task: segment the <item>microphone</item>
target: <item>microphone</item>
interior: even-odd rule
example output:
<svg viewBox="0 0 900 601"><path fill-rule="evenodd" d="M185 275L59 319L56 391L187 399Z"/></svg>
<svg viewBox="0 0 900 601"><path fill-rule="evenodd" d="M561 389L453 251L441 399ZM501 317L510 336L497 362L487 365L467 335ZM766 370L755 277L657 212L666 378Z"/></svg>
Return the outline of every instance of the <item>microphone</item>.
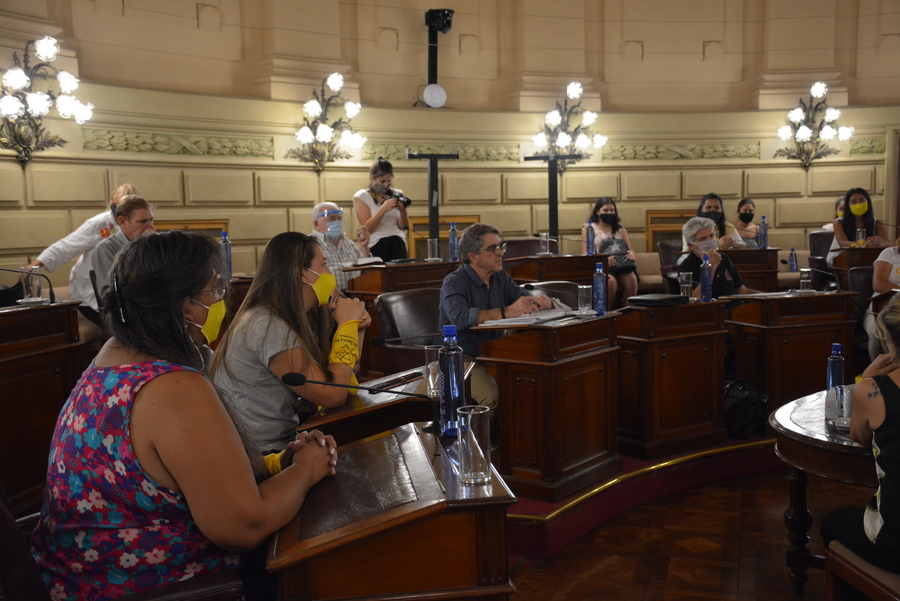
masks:
<svg viewBox="0 0 900 601"><path fill-rule="evenodd" d="M440 411L438 406L432 397L423 394L380 388L369 387L362 385L354 386L322 381L308 380L304 374L296 372L287 372L282 377L282 382L291 387L297 387L302 386L308 383L350 389L359 389L374 393L389 393L405 395L405 396L425 399L429 401L432 407L433 417L433 421L422 429L426 432L440 434Z"/></svg>
<svg viewBox="0 0 900 601"><path fill-rule="evenodd" d="M55 295L53 289L52 283L47 275L40 273L39 275L47 281L49 292L50 301L51 303L55 302ZM4 271L8 272L15 273L22 275L24 273L20 270L17 270L5 268L0 268L0 271Z"/></svg>
<svg viewBox="0 0 900 601"><path fill-rule="evenodd" d="M834 279L838 286L837 291L841 291L840 290L839 282L833 273L815 268L809 267L804 267L800 268L798 265L798 269L808 269L827 276ZM783 259L779 262L782 264L789 265L789 261Z"/></svg>
<svg viewBox="0 0 900 601"><path fill-rule="evenodd" d="M373 337L370 342L371 346L380 347L389 342L396 342L405 340L426 339L442 336L442 332L437 332L437 333L414 336L400 337L396 338L386 339L380 336Z"/></svg>
<svg viewBox="0 0 900 601"><path fill-rule="evenodd" d="M429 238L412 229L408 226L404 226L403 229L414 234L415 235L427 241Z"/></svg>

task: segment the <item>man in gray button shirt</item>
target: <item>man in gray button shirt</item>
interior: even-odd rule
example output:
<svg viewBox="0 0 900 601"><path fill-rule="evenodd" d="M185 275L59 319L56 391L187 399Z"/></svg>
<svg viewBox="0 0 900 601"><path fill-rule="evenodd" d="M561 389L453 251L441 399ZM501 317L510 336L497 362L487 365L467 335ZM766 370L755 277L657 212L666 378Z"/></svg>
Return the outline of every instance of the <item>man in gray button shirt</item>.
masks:
<svg viewBox="0 0 900 601"><path fill-rule="evenodd" d="M488 320L516 317L552 307L552 302L546 295L530 296L515 284L511 277L501 266L506 245L501 243L500 230L491 225L476 223L467 228L460 239L459 252L463 265L444 279L441 290L440 313L440 326L453 324L457 326L458 341L469 361L478 356L478 347L480 343L503 336L503 330L491 330L474 332L469 329ZM491 407L492 422L496 419L496 411L499 395L497 384L481 365L477 365L470 376L470 385L473 399L479 404Z"/></svg>

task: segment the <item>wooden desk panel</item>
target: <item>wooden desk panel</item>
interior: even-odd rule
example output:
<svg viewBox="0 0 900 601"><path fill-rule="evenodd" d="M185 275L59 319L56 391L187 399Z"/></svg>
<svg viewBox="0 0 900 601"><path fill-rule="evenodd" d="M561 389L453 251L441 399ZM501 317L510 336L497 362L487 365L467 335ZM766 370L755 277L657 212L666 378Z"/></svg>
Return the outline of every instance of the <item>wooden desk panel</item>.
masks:
<svg viewBox="0 0 900 601"><path fill-rule="evenodd" d="M774 292L778 291L777 275L778 271L778 254L779 248L769 248L765 249L722 249L722 253L729 257L734 264L744 283L749 288L765 292Z"/></svg>
<svg viewBox="0 0 900 601"><path fill-rule="evenodd" d="M631 307L623 311L617 322L619 353L618 443L620 452L647 459L709 446L727 439L727 433L723 426L723 389L726 300L709 303L697 303L672 307Z"/></svg>
<svg viewBox="0 0 900 601"><path fill-rule="evenodd" d="M297 516L272 538L267 569L281 572L282 592L287 600L332 599L386 599L413 598L468 599L473 598L506 599L514 590L507 573L505 510L516 501L495 469L491 485L468 487L460 484L449 454L453 447L444 449L434 436L425 435L411 425L339 448L338 474L315 485Z"/></svg>
<svg viewBox="0 0 900 601"><path fill-rule="evenodd" d="M825 383L828 357L833 343L840 343L845 357L851 356L856 321L852 318L855 293L781 294L768 297L732 297L750 301L732 308L728 326L736 341L737 378L749 381L763 389L769 396L767 407L770 413L787 402L822 389Z"/></svg>
<svg viewBox="0 0 900 601"><path fill-rule="evenodd" d="M604 271L608 271L607 266L607 259L609 255L532 255L534 256L504 259L504 266L514 280L519 284L558 280L574 282L580 284L591 284L593 274L596 269L596 263L600 262L604 263Z"/></svg>
<svg viewBox="0 0 900 601"><path fill-rule="evenodd" d="M567 320L558 325L545 324L524 329L483 344L479 360L496 380L500 391L499 415L500 437L498 468L515 493L533 498L555 502L618 471L622 460L617 453L616 430L616 403L618 378L615 313L603 317L581 320Z"/></svg>

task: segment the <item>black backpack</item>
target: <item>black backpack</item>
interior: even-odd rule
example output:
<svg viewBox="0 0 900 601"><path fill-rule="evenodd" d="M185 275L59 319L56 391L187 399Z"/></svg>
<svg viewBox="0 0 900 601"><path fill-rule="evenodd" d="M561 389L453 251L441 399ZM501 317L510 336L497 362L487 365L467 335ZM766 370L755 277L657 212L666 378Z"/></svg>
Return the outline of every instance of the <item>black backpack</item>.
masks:
<svg viewBox="0 0 900 601"><path fill-rule="evenodd" d="M765 435L765 428L767 395L755 385L747 381L735 380L726 382L724 394L724 424L730 438L746 439L754 435Z"/></svg>

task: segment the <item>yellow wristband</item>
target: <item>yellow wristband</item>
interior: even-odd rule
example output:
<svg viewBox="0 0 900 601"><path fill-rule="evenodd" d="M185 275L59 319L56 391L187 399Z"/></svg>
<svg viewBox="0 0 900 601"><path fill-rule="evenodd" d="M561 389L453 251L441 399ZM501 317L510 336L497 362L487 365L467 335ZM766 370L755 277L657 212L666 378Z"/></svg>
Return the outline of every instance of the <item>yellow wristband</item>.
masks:
<svg viewBox="0 0 900 601"><path fill-rule="evenodd" d="M333 337L331 350L328 357L328 363L342 363L349 366L353 370L359 358L358 329L361 320L350 320L341 325L337 330Z"/></svg>
<svg viewBox="0 0 900 601"><path fill-rule="evenodd" d="M864 378L864 376L862 375L857 375L855 379L855 383L857 383L861 382Z"/></svg>
<svg viewBox="0 0 900 601"><path fill-rule="evenodd" d="M263 458L270 475L276 475L282 471L282 457L285 451L278 453L272 453L267 455Z"/></svg>

